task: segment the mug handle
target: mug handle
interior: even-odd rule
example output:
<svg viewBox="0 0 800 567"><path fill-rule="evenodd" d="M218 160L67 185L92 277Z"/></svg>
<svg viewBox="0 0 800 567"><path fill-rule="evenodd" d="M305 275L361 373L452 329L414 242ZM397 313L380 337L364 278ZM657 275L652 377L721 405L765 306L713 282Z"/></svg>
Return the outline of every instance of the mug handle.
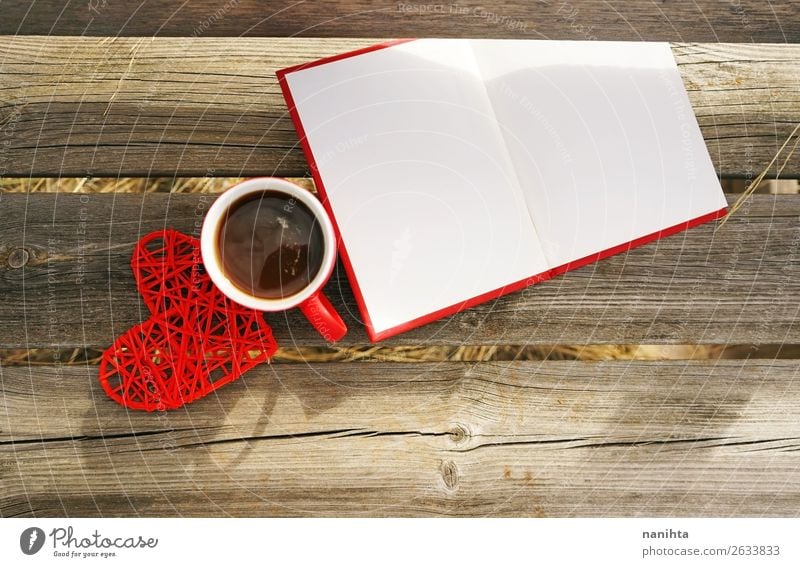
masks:
<svg viewBox="0 0 800 567"><path fill-rule="evenodd" d="M346 335L347 331L347 327L341 317L327 298L320 290L312 295L299 305L300 310L314 327L322 336L327 342L336 342Z"/></svg>

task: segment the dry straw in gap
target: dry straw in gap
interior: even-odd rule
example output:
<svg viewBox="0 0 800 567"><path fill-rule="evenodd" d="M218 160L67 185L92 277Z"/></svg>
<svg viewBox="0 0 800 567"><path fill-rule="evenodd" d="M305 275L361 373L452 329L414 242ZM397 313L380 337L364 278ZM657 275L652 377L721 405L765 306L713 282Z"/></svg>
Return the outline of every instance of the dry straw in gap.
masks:
<svg viewBox="0 0 800 567"><path fill-rule="evenodd" d="M800 129L800 123L798 123L782 145L776 154L765 168L748 186L742 194L736 201L722 220L717 226L717 229L723 226L730 216L734 214L743 204L746 200L756 189L759 186L788 144ZM775 177L778 179L798 145L800 141L800 136L795 139L796 140L780 166Z"/></svg>

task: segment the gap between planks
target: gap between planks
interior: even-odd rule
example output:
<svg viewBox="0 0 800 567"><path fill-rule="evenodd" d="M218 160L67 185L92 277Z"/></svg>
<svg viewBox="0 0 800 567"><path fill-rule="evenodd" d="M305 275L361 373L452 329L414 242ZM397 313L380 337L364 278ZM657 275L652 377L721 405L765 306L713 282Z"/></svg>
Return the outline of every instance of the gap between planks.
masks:
<svg viewBox="0 0 800 567"><path fill-rule="evenodd" d="M589 345L488 345L386 347L373 345L361 347L281 347L273 357L272 362L281 364L294 363L355 362L387 362L410 363L516 361L529 360L580 360L587 361L620 360L655 361L700 360L775 360L800 359L800 345L794 344L667 345L641 345L629 344ZM102 349L76 347L74 348L0 349L0 364L7 366L98 365L102 354Z"/></svg>

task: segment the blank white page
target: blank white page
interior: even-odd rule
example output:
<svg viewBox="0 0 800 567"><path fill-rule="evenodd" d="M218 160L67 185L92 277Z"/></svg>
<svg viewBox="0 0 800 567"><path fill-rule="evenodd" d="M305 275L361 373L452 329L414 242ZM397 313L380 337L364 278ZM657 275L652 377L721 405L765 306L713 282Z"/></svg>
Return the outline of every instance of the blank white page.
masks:
<svg viewBox="0 0 800 567"><path fill-rule="evenodd" d="M378 333L548 270L537 236L468 41L418 40L285 74L368 312L376 333Z"/></svg>
<svg viewBox="0 0 800 567"><path fill-rule="evenodd" d="M670 49L667 43L491 40L470 40L545 253L553 268L724 208L727 205Z"/></svg>

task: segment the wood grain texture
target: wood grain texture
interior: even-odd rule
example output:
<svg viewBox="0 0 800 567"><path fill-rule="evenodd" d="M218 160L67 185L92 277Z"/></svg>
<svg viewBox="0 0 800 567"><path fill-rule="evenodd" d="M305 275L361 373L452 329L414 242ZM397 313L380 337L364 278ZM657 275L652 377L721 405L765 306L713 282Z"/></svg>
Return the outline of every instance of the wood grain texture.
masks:
<svg viewBox="0 0 800 567"><path fill-rule="evenodd" d="M795 2L742 0L722 3L709 0L690 2L636 2L592 0L505 0L442 2L367 0L278 2L267 0L193 1L145 0L138 2L116 2L112 0L94 0L64 3L56 0L38 0L33 3L4 1L0 28L2 34L78 35L91 36L269 36L352 37L378 34L395 37L464 37L656 40L683 41L795 42L800 40L800 12Z"/></svg>
<svg viewBox="0 0 800 567"><path fill-rule="evenodd" d="M0 175L35 176L128 176L257 175L308 176L308 170L274 75L276 69L371 44L377 39L185 38L96 38L0 36ZM714 163L721 175L752 177L767 165L800 118L800 45L675 44L674 52ZM800 177L800 152L787 165L783 175Z"/></svg>
<svg viewBox="0 0 800 567"><path fill-rule="evenodd" d="M417 365L369 363L264 366L187 409L163 414L128 413L106 398L96 382L96 367L3 367L3 401L7 416L0 434L0 516L223 516L385 516L445 515L464 516L797 516L800 493L800 385L795 361L669 362L537 362Z"/></svg>
<svg viewBox="0 0 800 567"><path fill-rule="evenodd" d="M385 341L384 345L612 344L800 343L800 195L757 195L716 233L713 224L701 226L613 257ZM151 231L168 227L199 236L202 218L215 196L199 194L0 194L0 347L108 347L116 336L148 317L134 285L128 261L135 241ZM346 278L339 268L325 290L351 328L341 345L362 345L368 342ZM281 347L321 345L322 340L297 310L267 316Z"/></svg>

